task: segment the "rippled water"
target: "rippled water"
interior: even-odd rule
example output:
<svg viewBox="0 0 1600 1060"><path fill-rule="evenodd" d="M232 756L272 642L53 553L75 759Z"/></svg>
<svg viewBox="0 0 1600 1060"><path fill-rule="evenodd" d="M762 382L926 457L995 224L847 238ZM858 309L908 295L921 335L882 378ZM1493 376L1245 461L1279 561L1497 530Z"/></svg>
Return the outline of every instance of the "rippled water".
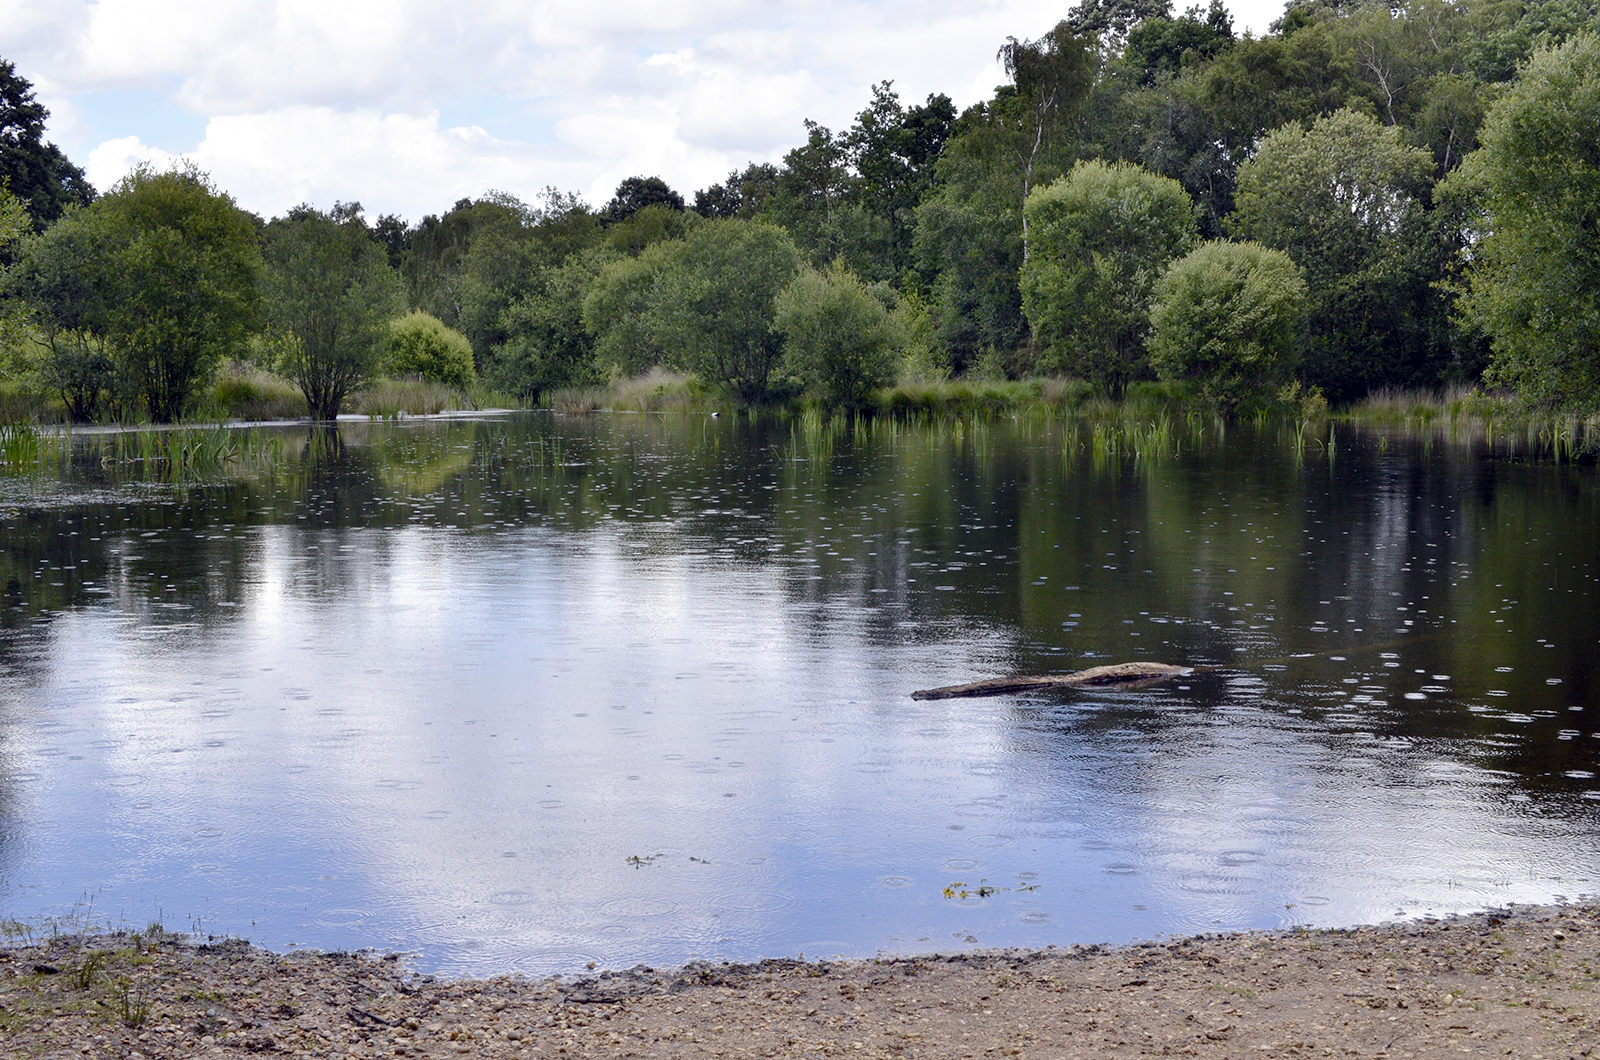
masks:
<svg viewBox="0 0 1600 1060"><path fill-rule="evenodd" d="M1032 423L832 431L721 419L523 416L344 429L336 439L292 429L198 481L173 481L122 439L79 436L37 474L0 478L0 916L235 932L265 945L417 950L421 967L458 973L562 971L704 957L863 954L1096 941L1250 926L1351 923L1593 893L1599 866L1600 493L1593 468L1513 463L1428 439L1339 437L1332 456L1281 431L1196 427L1142 454L1069 426ZM911 690L1009 672L1048 672L1138 657L1205 666L1195 677L1143 692L1068 692L918 703Z"/></svg>

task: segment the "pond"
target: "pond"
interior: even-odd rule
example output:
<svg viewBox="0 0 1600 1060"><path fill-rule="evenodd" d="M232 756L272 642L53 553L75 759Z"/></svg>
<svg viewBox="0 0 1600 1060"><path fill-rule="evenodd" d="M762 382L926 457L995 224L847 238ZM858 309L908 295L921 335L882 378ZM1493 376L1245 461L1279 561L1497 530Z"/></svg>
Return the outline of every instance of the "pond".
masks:
<svg viewBox="0 0 1600 1060"><path fill-rule="evenodd" d="M404 949L424 971L539 975L703 958L810 957L1098 942L1254 927L1331 926L1574 897L1600 890L1600 496L1594 468L1497 456L1480 440L1200 422L1112 427L1041 421L835 424L715 418L521 415L211 433L212 457L183 456L173 436L79 433L0 481L0 915L30 926L165 926L240 936L269 947ZM1009 673L1052 673L1128 659L1193 664L1195 675L1140 691L1056 691L971 700L914 701L913 690Z"/></svg>

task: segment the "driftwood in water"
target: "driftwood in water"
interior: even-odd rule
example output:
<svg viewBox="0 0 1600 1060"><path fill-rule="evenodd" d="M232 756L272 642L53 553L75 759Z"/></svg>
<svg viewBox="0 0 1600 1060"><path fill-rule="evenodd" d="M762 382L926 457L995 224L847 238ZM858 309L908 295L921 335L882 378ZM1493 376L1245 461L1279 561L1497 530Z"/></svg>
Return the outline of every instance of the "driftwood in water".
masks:
<svg viewBox="0 0 1600 1060"><path fill-rule="evenodd" d="M1066 674L1000 677L966 684L914 691L911 698L918 700L981 697L1058 687L1080 688L1087 687L1144 687L1166 679L1193 674L1194 668L1154 662L1134 662L1100 666Z"/></svg>

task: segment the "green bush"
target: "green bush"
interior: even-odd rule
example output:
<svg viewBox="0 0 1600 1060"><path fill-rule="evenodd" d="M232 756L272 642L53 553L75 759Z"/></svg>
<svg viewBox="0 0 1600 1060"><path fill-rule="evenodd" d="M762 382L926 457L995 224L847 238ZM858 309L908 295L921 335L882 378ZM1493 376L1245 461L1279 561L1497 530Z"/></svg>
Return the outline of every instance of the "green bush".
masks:
<svg viewBox="0 0 1600 1060"><path fill-rule="evenodd" d="M892 349L893 330L888 312L839 258L825 273L806 266L781 292L775 302L775 326L784 336L786 368L826 406L856 409L866 404L873 390L888 384L895 376Z"/></svg>
<svg viewBox="0 0 1600 1060"><path fill-rule="evenodd" d="M1157 283L1150 315L1149 357L1157 373L1165 381L1195 384L1206 401L1228 411L1248 397L1273 390L1294 361L1306 304L1306 285L1293 261L1285 253L1253 243L1210 241L1173 263Z"/></svg>
<svg viewBox="0 0 1600 1060"><path fill-rule="evenodd" d="M390 322L387 349L387 368L394 374L419 376L424 380L460 388L468 387L476 378L471 343L464 334L449 327L433 315L420 311L414 311Z"/></svg>
<svg viewBox="0 0 1600 1060"><path fill-rule="evenodd" d="M1155 283L1170 261L1192 249L1199 236L1191 199L1178 182L1129 163L1079 162L1066 176L1029 194L1026 205L1028 255L1020 273L1023 305L1036 340L1047 348L1038 365L1042 370L1084 377L1115 392L1149 372L1144 345L1151 296Z"/></svg>

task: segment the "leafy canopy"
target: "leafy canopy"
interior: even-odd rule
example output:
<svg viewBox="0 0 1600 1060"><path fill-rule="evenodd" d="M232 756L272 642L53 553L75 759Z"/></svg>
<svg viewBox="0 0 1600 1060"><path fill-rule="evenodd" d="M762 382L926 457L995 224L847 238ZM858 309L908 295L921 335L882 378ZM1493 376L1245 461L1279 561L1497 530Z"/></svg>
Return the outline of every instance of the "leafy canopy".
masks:
<svg viewBox="0 0 1600 1060"><path fill-rule="evenodd" d="M1207 401L1225 411L1277 385L1295 362L1307 289L1299 271L1287 254L1252 243L1208 241L1173 263L1157 283L1150 312L1151 328L1148 343L1151 363L1160 379L1193 384Z"/></svg>
<svg viewBox="0 0 1600 1060"><path fill-rule="evenodd" d="M1144 346L1150 301L1157 280L1171 260L1189 251L1199 239L1192 201L1176 181L1128 163L1080 162L1063 178L1032 193L1027 201L1029 252L1021 278L1023 304L1037 342L1046 347L1041 366L1075 375L1117 392L1149 371Z"/></svg>
<svg viewBox="0 0 1600 1060"><path fill-rule="evenodd" d="M1536 53L1518 80L1490 110L1481 134L1482 145L1453 176L1444 194L1476 200L1476 240L1470 244L1469 290L1462 306L1468 318L1490 336L1493 356L1489 376L1538 402L1593 407L1600 403L1600 38L1584 33L1558 47Z"/></svg>
<svg viewBox="0 0 1600 1060"><path fill-rule="evenodd" d="M313 419L335 420L347 395L377 374L382 366L382 347L386 322L401 306L401 277L390 267L385 247L373 239L354 211L324 212L302 205L284 218L272 221L265 230L265 304L269 323L289 339L283 369L302 391Z"/></svg>
<svg viewBox="0 0 1600 1060"><path fill-rule="evenodd" d="M840 259L823 272L806 266L779 295L775 307L775 326L784 335L785 367L828 406L852 410L866 405L872 391L894 381L893 326L883 303L872 295Z"/></svg>

